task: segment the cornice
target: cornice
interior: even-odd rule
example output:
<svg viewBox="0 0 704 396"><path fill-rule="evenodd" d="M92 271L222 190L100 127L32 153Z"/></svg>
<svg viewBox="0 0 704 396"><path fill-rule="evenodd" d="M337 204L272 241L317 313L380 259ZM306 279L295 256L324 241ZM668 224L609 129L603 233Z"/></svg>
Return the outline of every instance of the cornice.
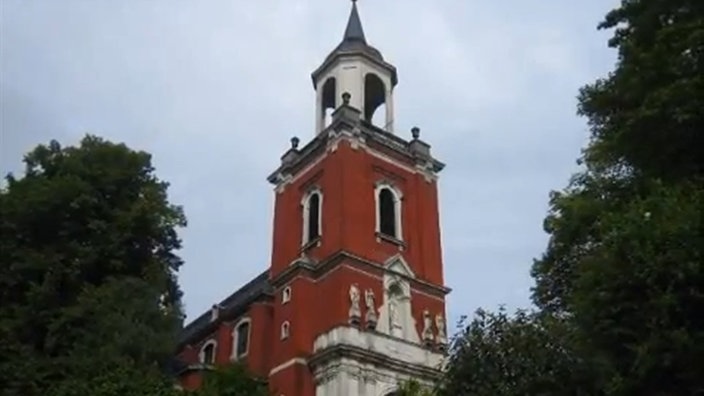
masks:
<svg viewBox="0 0 704 396"><path fill-rule="evenodd" d="M403 373L414 378L420 378L431 381L439 378L442 374L441 368L433 368L418 364L409 363L404 361L392 358L384 354L355 346L341 344L329 347L319 351L310 356L308 360L308 365L314 373L318 372L328 364L344 359L354 360L361 363L365 363L384 368L386 370Z"/></svg>
<svg viewBox="0 0 704 396"><path fill-rule="evenodd" d="M279 288L288 282L297 275L305 274L314 279L318 279L330 271L335 268L336 264L346 260L373 270L382 273L389 271L383 264L377 263L366 259L344 250L340 250L318 263L306 258L300 258L295 260L282 272L275 277L271 279L271 283L274 288ZM430 294L443 297L450 293L451 289L445 286L439 286L423 280L415 278L399 273L397 275L407 280L413 287L427 292Z"/></svg>

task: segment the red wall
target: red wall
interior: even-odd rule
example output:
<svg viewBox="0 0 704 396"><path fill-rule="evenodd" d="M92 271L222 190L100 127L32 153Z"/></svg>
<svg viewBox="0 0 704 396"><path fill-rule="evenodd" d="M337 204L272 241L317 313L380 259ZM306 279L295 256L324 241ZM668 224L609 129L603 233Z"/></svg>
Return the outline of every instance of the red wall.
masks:
<svg viewBox="0 0 704 396"><path fill-rule="evenodd" d="M353 149L347 141L341 141L336 150L302 175L296 175L296 181L288 186L276 197L272 251L272 277L276 276L301 255L302 223L303 210L301 203L309 185L319 186L323 194L321 246L308 250L309 254L315 258L322 259L341 249L375 262L381 263L399 251L397 245L384 241L378 242L375 233L376 212L374 192L375 182L382 180L391 181L403 193L402 216L403 239L405 243L403 255L419 279L438 285L443 285L438 206L437 185L435 181L428 182L422 174L414 173L371 155L362 149Z"/></svg>

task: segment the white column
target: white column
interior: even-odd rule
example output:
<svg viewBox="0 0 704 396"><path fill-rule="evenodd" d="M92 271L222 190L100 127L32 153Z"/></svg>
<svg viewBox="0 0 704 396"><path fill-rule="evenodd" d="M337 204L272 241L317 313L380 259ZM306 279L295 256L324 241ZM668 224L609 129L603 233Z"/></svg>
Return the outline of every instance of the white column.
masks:
<svg viewBox="0 0 704 396"><path fill-rule="evenodd" d="M393 133L394 129L393 122L394 124L394 117L393 94L393 89L387 89L385 96L386 118L386 130Z"/></svg>
<svg viewBox="0 0 704 396"><path fill-rule="evenodd" d="M316 94L316 99L315 104L316 108L315 113L315 135L319 134L322 130L324 125L324 118L325 114L322 105L323 87L318 83Z"/></svg>
<svg viewBox="0 0 704 396"><path fill-rule="evenodd" d="M331 378L329 383L327 384L330 384L330 388L328 388L328 393L324 396L342 396L343 389L342 388L340 381L340 373L338 373L333 377Z"/></svg>
<svg viewBox="0 0 704 396"><path fill-rule="evenodd" d="M360 384L360 378L356 375L349 373L344 373L343 380L346 384L345 389L346 387L346 393L343 395L355 396L359 396Z"/></svg>
<svg viewBox="0 0 704 396"><path fill-rule="evenodd" d="M367 379L364 383L364 392L359 396L376 396L377 394L375 391L375 381Z"/></svg>

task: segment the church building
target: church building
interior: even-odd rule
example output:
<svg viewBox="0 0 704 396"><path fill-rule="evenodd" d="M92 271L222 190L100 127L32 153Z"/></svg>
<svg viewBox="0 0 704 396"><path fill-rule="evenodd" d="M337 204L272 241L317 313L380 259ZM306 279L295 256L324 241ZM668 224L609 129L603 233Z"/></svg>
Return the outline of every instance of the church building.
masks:
<svg viewBox="0 0 704 396"><path fill-rule="evenodd" d="M203 374L214 365L243 361L253 373L266 380L273 396L392 396L399 383L411 378L430 385L439 375L448 343L445 298L450 290L444 286L438 206L438 174L445 165L432 156L429 144L421 140L419 128L413 128L406 138L394 130L394 89L398 82L396 68L367 42L354 0L342 41L311 75L316 97L315 130L311 140L304 143L294 136L278 167L268 177L275 194L272 252L269 268L185 326L180 339L178 358L184 365L178 377L181 388L194 389L200 385ZM375 111L385 109L385 117L374 117ZM381 118L384 125L375 125L371 120Z"/></svg>

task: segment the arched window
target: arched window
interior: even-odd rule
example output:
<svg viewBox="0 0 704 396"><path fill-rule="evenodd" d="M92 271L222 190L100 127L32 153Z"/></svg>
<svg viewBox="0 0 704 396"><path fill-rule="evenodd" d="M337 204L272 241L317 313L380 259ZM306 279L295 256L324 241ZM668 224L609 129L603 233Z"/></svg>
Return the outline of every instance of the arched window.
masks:
<svg viewBox="0 0 704 396"><path fill-rule="evenodd" d="M282 304L285 304L289 302L291 298L292 291L290 286L287 286L283 289L282 294Z"/></svg>
<svg viewBox="0 0 704 396"><path fill-rule="evenodd" d="M380 215L379 222L380 220L379 228L381 233L394 237L396 237L396 213L393 192L388 188L383 188L379 194L379 207Z"/></svg>
<svg viewBox="0 0 704 396"><path fill-rule="evenodd" d="M320 238L322 231L322 221L321 217L322 207L322 194L319 190L315 190L308 193L303 200L303 237L302 244L305 245L309 244Z"/></svg>
<svg viewBox="0 0 704 396"><path fill-rule="evenodd" d="M384 83L376 74L370 73L365 76L364 83L364 119L369 122L373 122L374 118L382 123L377 123L376 126L386 129L389 119L386 113L388 110L386 107L386 88ZM375 117L375 113L384 104L384 110L382 117Z"/></svg>
<svg viewBox="0 0 704 396"><path fill-rule="evenodd" d="M310 241L320 236L319 224L320 216L320 195L317 193L312 193L309 199L309 207L307 219L308 225L308 237L309 241Z"/></svg>
<svg viewBox="0 0 704 396"><path fill-rule="evenodd" d="M377 186L376 195L376 202L377 208L376 212L377 220L376 231L381 234L398 240L402 240L401 219L401 196L391 185L382 184Z"/></svg>
<svg viewBox="0 0 704 396"><path fill-rule="evenodd" d="M332 118L332 114L336 108L337 90L336 81L335 77L331 77L326 80L321 89L319 98L320 114L319 112L320 121L318 119L319 131L330 125Z"/></svg>
<svg viewBox="0 0 704 396"><path fill-rule="evenodd" d="M215 340L209 340L203 345L200 351L199 357L202 364L215 364L215 358L216 348L217 344Z"/></svg>
<svg viewBox="0 0 704 396"><path fill-rule="evenodd" d="M245 318L240 321L235 327L233 333L233 352L232 356L233 360L239 359L245 357L248 352L250 337L251 320L249 318Z"/></svg>
<svg viewBox="0 0 704 396"><path fill-rule="evenodd" d="M281 328L281 332L280 336L282 340L287 339L290 335L290 323L287 321L286 321L282 323Z"/></svg>

